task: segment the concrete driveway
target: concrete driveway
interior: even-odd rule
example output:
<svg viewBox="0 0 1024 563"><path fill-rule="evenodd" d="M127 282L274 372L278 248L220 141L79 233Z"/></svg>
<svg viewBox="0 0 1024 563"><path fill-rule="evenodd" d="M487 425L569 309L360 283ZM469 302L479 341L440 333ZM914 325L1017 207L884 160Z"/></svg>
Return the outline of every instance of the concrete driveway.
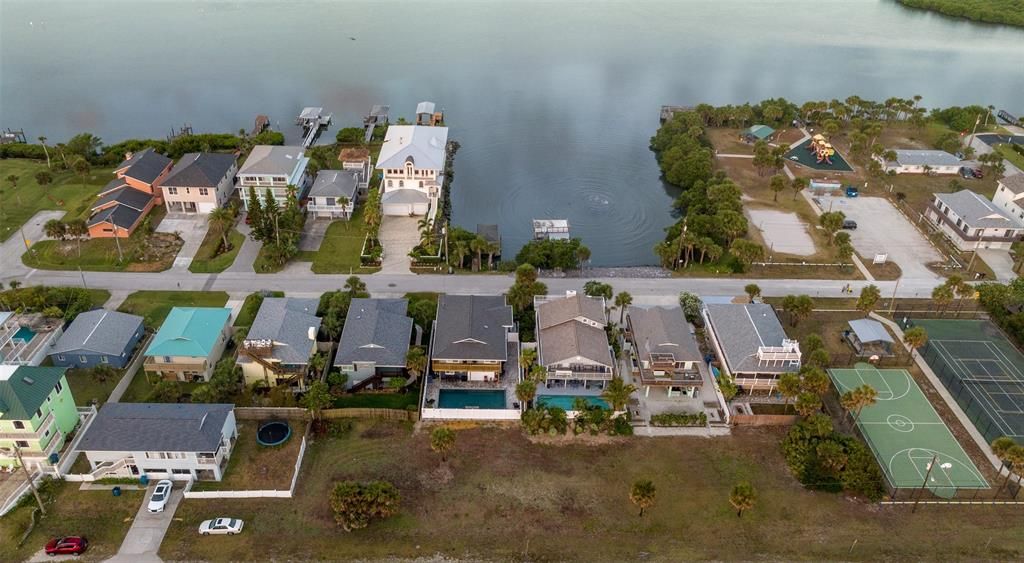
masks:
<svg viewBox="0 0 1024 563"><path fill-rule="evenodd" d="M928 269L927 264L940 261L942 257L926 238L885 198L873 197L861 197L853 198L824 196L820 198L823 211L842 211L848 219L857 221L858 229L850 231L852 243L859 254L870 260L877 254L888 254L889 259L899 265L904 279L938 280L939 276Z"/></svg>
<svg viewBox="0 0 1024 563"><path fill-rule="evenodd" d="M154 514L148 512L146 508L155 485L155 483L147 489L142 503L133 523L115 556L107 561L121 563L161 561L157 554L166 532L172 520L177 507L183 499L183 490L180 484L176 483L166 508L163 512Z"/></svg>
<svg viewBox="0 0 1024 563"><path fill-rule="evenodd" d="M381 272L393 274L411 274L409 253L419 242L419 233L417 224L420 218L403 216L384 216L380 230L379 237L384 249L384 254Z"/></svg>
<svg viewBox="0 0 1024 563"><path fill-rule="evenodd" d="M300 251L316 251L320 248L327 230L332 221L328 219L317 219L309 218L305 223L299 240L298 245Z"/></svg>
<svg viewBox="0 0 1024 563"><path fill-rule="evenodd" d="M176 233L183 239L184 244L174 261L172 268L178 270L186 270L197 252L206 234L208 226L205 215L172 213L165 216L156 229L157 232Z"/></svg>
<svg viewBox="0 0 1024 563"><path fill-rule="evenodd" d="M1013 270L1013 260L1008 250L992 249L978 249L978 255L993 271L999 282L1007 283L1012 281L1018 276Z"/></svg>
<svg viewBox="0 0 1024 563"><path fill-rule="evenodd" d="M0 246L0 263L6 266L10 264L21 265L21 256L26 252L25 239L27 239L30 245L46 238L43 232L43 227L48 220L59 219L65 215L64 211L49 210L38 212L25 223L21 229L17 230L5 241Z"/></svg>

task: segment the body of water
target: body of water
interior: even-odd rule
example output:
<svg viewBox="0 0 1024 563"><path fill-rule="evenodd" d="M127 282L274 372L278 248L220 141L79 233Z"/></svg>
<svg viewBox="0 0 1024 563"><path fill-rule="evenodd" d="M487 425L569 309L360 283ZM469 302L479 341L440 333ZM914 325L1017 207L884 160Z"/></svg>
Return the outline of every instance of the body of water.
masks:
<svg viewBox="0 0 1024 563"><path fill-rule="evenodd" d="M976 24L903 8L890 0L836 1L758 0L585 2L473 1L276 2L0 1L0 127L24 128L31 139L44 134L53 143L85 130L113 142L129 137L162 137L187 121L198 132L231 132L250 127L258 113L287 129L303 106L323 106L335 115L335 126L357 125L373 103L391 104L393 116L412 117L417 101L432 100L445 110L451 137L460 142L453 193L453 220L471 229L478 223L500 223L508 256L531 236L531 218L569 218L573 233L592 248L594 265L654 264L652 248L670 222L674 189L661 183L649 142L662 104L740 103L778 96L793 100L924 95L923 105L992 104L1018 114L1024 111L1024 31Z"/></svg>

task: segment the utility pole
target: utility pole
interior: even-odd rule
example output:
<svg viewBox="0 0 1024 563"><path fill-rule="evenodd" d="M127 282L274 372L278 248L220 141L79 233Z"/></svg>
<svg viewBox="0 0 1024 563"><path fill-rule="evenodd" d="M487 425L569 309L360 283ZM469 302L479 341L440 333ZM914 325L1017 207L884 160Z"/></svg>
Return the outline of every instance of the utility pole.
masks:
<svg viewBox="0 0 1024 563"><path fill-rule="evenodd" d="M898 278L894 287L893 292L890 303L889 315L892 316L895 306L895 301L897 293L898 288L900 283L900 279Z"/></svg>
<svg viewBox="0 0 1024 563"><path fill-rule="evenodd" d="M21 236L23 240L23 243L27 252L30 248L30 246L29 241L25 235L24 231L23 226L19 228Z"/></svg>
<svg viewBox="0 0 1024 563"><path fill-rule="evenodd" d="M917 495L915 497L915 501L912 509L912 513L916 513L917 506L920 500L920 495L923 494L924 490L927 485L930 475L935 464L937 460L937 453L928 464L926 473L924 477L922 485L919 490Z"/></svg>
<svg viewBox="0 0 1024 563"><path fill-rule="evenodd" d="M46 512L45 508L38 493L38 491L23 461L20 448L15 441L13 448L0 448L0 451L11 451L12 449L19 465L25 474L26 480L36 500L42 515L45 516Z"/></svg>
<svg viewBox="0 0 1024 563"><path fill-rule="evenodd" d="M119 262L123 262L123 255L119 240L118 233L118 227L116 223L112 223L114 228L113 231L115 242L117 249L119 258Z"/></svg>
<svg viewBox="0 0 1024 563"><path fill-rule="evenodd" d="M88 288L84 274L84 273L80 265L78 267L82 281L84 289L88 290Z"/></svg>

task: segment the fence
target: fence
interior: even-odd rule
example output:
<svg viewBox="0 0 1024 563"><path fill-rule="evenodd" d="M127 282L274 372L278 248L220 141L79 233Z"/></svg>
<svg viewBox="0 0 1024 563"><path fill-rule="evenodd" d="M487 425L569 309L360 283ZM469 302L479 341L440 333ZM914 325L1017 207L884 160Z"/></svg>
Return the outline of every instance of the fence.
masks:
<svg viewBox="0 0 1024 563"><path fill-rule="evenodd" d="M989 316L987 311L981 308L977 307L977 302L973 300L974 308L968 309L958 309L951 307L941 308L937 308L929 304L916 306L898 302L895 306L891 315L893 319L902 323L902 318L943 319L982 319L987 320ZM879 313L885 313L887 310L880 310Z"/></svg>
<svg viewBox="0 0 1024 563"><path fill-rule="evenodd" d="M213 491L191 491L194 481L189 481L185 488L184 498L189 499L238 498L293 498L307 444L306 437L303 436L298 455L294 466L292 479L288 490L235 490Z"/></svg>
<svg viewBox="0 0 1024 563"><path fill-rule="evenodd" d="M328 409L321 412L322 418L326 419L349 418L373 418L414 422L419 421L419 415L417 411L395 409L373 408L342 408L340 409Z"/></svg>
<svg viewBox="0 0 1024 563"><path fill-rule="evenodd" d="M732 423L738 426L789 426L794 424L801 419L799 415L748 415L734 414L732 417Z"/></svg>
<svg viewBox="0 0 1024 563"><path fill-rule="evenodd" d="M299 420L307 418L307 409L297 407L236 407L234 411L237 419L242 420L263 420L273 418L280 418L292 420Z"/></svg>
<svg viewBox="0 0 1024 563"><path fill-rule="evenodd" d="M422 411L422 419L427 420L511 420L519 421L521 416L520 411L513 409L456 409L434 408L424 408Z"/></svg>

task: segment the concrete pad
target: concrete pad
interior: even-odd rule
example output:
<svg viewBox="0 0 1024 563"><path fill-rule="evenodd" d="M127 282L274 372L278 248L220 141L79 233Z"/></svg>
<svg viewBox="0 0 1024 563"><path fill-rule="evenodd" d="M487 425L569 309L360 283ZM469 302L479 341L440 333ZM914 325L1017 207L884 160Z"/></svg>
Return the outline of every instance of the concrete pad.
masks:
<svg viewBox="0 0 1024 563"><path fill-rule="evenodd" d="M187 269L198 250L206 234L208 225L205 215L173 214L167 214L156 229L157 232L170 233L176 233L183 239L184 243L175 260L172 269Z"/></svg>
<svg viewBox="0 0 1024 563"><path fill-rule="evenodd" d="M179 484L175 485L168 503L163 512L154 514L149 512L146 507L156 483L147 491L133 523L122 543L116 556L108 560L120 562L160 561L157 554L164 536L183 497L183 490Z"/></svg>
<svg viewBox="0 0 1024 563"><path fill-rule="evenodd" d="M244 236L244 241L232 265L225 272L249 273L250 274L254 272L253 265L257 257L262 246L261 242L254 240L249 236L251 229L245 222L245 215L243 212L235 228Z"/></svg>
<svg viewBox="0 0 1024 563"><path fill-rule="evenodd" d="M324 239L327 229L333 221L326 219L313 219L311 218L306 221L298 243L298 247L300 251L318 251Z"/></svg>
<svg viewBox="0 0 1024 563"><path fill-rule="evenodd" d="M1013 271L1013 260L1008 250L994 249L978 249L978 255L993 271L999 282L1007 283L1013 281L1018 275Z"/></svg>
<svg viewBox="0 0 1024 563"><path fill-rule="evenodd" d="M382 273L399 274L411 274L409 269L410 263L409 252L419 243L418 218L405 216L384 216L379 235L380 241L384 248L384 256L382 262Z"/></svg>
<svg viewBox="0 0 1024 563"><path fill-rule="evenodd" d="M775 252L804 256L809 256L815 254L816 250L813 240L808 232L808 226L794 213L770 209L755 209L747 208L746 211L752 224L759 229L767 245Z"/></svg>
<svg viewBox="0 0 1024 563"><path fill-rule="evenodd" d="M30 218L20 229L16 231L5 241L0 246L0 264L4 265L4 271L0 275L5 277L16 272L23 272L29 270L21 261L21 256L26 252L25 239L30 245L40 240L46 239L42 228L48 220L63 218L65 211L40 211Z"/></svg>

